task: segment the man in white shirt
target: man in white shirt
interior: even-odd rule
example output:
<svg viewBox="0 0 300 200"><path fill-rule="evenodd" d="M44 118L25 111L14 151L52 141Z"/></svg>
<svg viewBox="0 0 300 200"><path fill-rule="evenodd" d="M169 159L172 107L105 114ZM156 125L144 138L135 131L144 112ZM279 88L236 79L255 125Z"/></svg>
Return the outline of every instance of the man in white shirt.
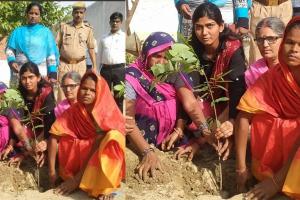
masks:
<svg viewBox="0 0 300 200"><path fill-rule="evenodd" d="M121 29L123 18L123 14L116 12L110 15L110 23L111 29L109 33L104 36L101 40L99 44L100 66L100 71L101 75L105 78L112 91L113 91L113 86L118 85L122 80L124 83L125 75L125 43L126 37L125 33ZM123 97L115 97L116 102L121 110L122 110L123 101Z"/></svg>

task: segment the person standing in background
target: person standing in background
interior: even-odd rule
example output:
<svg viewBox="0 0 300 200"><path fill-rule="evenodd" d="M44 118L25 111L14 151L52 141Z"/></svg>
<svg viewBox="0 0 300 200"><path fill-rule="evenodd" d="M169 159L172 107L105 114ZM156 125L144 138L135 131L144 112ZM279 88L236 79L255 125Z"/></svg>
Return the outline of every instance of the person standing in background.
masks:
<svg viewBox="0 0 300 200"><path fill-rule="evenodd" d="M292 0L293 6L293 16L300 16L300 1L298 0Z"/></svg>
<svg viewBox="0 0 300 200"><path fill-rule="evenodd" d="M56 40L60 53L60 63L58 71L58 79L60 83L64 74L70 71L74 71L78 72L82 77L86 71L86 51L87 47L93 65L93 69L96 69L96 60L94 48L95 48L94 42L94 38L93 29L91 25L84 21L86 7L84 2L76 2L73 6L73 13L72 11L73 19L71 22L61 24L60 29L57 35ZM61 87L58 92L58 96L57 101L59 102L65 98Z"/></svg>
<svg viewBox="0 0 300 200"><path fill-rule="evenodd" d="M101 74L105 79L110 87L111 91L113 91L113 86L120 84L121 81L124 81L125 77L125 45L126 37L125 33L121 29L123 19L123 15L118 12L113 12L110 17L110 23L111 29L109 33L105 35L101 40L99 44L100 66L99 70ZM117 104L121 111L123 104L123 97L117 97L114 95Z"/></svg>
<svg viewBox="0 0 300 200"><path fill-rule="evenodd" d="M29 61L33 62L38 65L39 70L42 76L46 78L52 83L56 82L57 76L57 69L59 53L52 33L49 28L41 24L41 16L44 14L42 6L38 3L34 2L28 5L25 12L27 21L27 24L19 27L14 30L9 37L6 48L7 61L11 70L10 87L17 87L19 79L19 71L22 65Z"/></svg>
<svg viewBox="0 0 300 200"><path fill-rule="evenodd" d="M174 0L175 5L177 10L178 10L178 17L179 21L178 26L178 32L180 33L186 38L190 37L192 32L192 21L191 21L194 10L201 4L206 2L210 2L213 3L219 7L224 7L226 3L227 0Z"/></svg>

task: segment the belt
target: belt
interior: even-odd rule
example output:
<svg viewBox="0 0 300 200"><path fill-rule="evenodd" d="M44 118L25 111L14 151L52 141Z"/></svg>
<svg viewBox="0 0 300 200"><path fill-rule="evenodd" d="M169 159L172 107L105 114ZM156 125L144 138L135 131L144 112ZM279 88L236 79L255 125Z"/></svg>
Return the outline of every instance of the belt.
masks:
<svg viewBox="0 0 300 200"><path fill-rule="evenodd" d="M76 60L69 60L61 56L60 55L60 60L68 64L77 64L82 61L86 59L85 57L80 58L82 59Z"/></svg>
<svg viewBox="0 0 300 200"><path fill-rule="evenodd" d="M103 70L105 68L116 68L125 67L125 63L121 63L119 64L105 64L101 65L103 66Z"/></svg>
<svg viewBox="0 0 300 200"><path fill-rule="evenodd" d="M266 6L277 6L289 0L255 0L255 1L260 3Z"/></svg>

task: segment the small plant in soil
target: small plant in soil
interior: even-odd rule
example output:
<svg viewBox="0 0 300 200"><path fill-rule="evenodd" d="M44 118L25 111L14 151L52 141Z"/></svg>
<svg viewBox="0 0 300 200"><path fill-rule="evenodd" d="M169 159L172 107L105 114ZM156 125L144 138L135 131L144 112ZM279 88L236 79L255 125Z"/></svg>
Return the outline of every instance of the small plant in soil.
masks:
<svg viewBox="0 0 300 200"><path fill-rule="evenodd" d="M214 77L207 77L204 71L205 66L201 65L201 64L196 54L193 49L189 44L189 41L182 36L180 36L183 43L175 43L170 50L167 51L166 56L168 63L164 64L157 64L151 67L151 71L155 77L154 83L153 81L151 88L153 88L157 83L166 81L167 77L173 74L183 73L188 74L195 71L205 78L205 82L200 85L194 86L193 91L201 94L201 98L210 99L211 103L212 109L214 113L213 117L207 120L211 129L214 127L220 127L220 122L218 119L216 105L219 103L224 102L230 100L226 97L214 98L214 89L218 88L227 92L227 90L224 85L228 83L224 78L231 71L218 75ZM218 166L219 176L219 188L222 192L222 163L219 155L219 162ZM217 144L219 147L219 140L217 140Z"/></svg>
<svg viewBox="0 0 300 200"><path fill-rule="evenodd" d="M0 113L7 109L23 109L26 113L27 115L22 118L21 121L25 127L30 127L32 131L34 136L33 140L30 140L30 142L31 146L35 146L38 142L43 134L42 134L38 137L37 138L36 130L44 128L43 127L43 125L34 126L35 122L42 121L43 121L42 116L44 115L40 112L44 109L40 109L39 111L31 113L28 108L25 104L23 99L20 93L17 89L15 89L9 88L11 89L7 89L5 93L1 96L0 107ZM39 168L38 163L37 163L34 176L36 180L35 180L38 187L40 186L39 181ZM36 157L39 155L35 155Z"/></svg>

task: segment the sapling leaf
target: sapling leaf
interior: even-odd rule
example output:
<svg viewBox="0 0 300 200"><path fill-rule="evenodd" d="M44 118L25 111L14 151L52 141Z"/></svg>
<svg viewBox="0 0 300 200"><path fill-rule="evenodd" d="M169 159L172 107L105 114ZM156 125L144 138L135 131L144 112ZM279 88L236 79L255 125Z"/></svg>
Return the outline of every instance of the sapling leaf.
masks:
<svg viewBox="0 0 300 200"><path fill-rule="evenodd" d="M228 101L230 99L227 97L220 97L220 98L213 100L211 103L212 106L216 104L216 103Z"/></svg>
<svg viewBox="0 0 300 200"><path fill-rule="evenodd" d="M203 86L203 87L196 89L193 90L196 92L204 92L208 91L209 87L208 89L208 86Z"/></svg>
<svg viewBox="0 0 300 200"><path fill-rule="evenodd" d="M119 84L117 85L115 85L114 88L115 91L121 91L123 89L123 85Z"/></svg>
<svg viewBox="0 0 300 200"><path fill-rule="evenodd" d="M215 85L215 87L219 88L227 92L228 90L228 89L220 85Z"/></svg>
<svg viewBox="0 0 300 200"><path fill-rule="evenodd" d="M33 127L36 129L45 127L43 126L45 125L43 125L38 125Z"/></svg>

